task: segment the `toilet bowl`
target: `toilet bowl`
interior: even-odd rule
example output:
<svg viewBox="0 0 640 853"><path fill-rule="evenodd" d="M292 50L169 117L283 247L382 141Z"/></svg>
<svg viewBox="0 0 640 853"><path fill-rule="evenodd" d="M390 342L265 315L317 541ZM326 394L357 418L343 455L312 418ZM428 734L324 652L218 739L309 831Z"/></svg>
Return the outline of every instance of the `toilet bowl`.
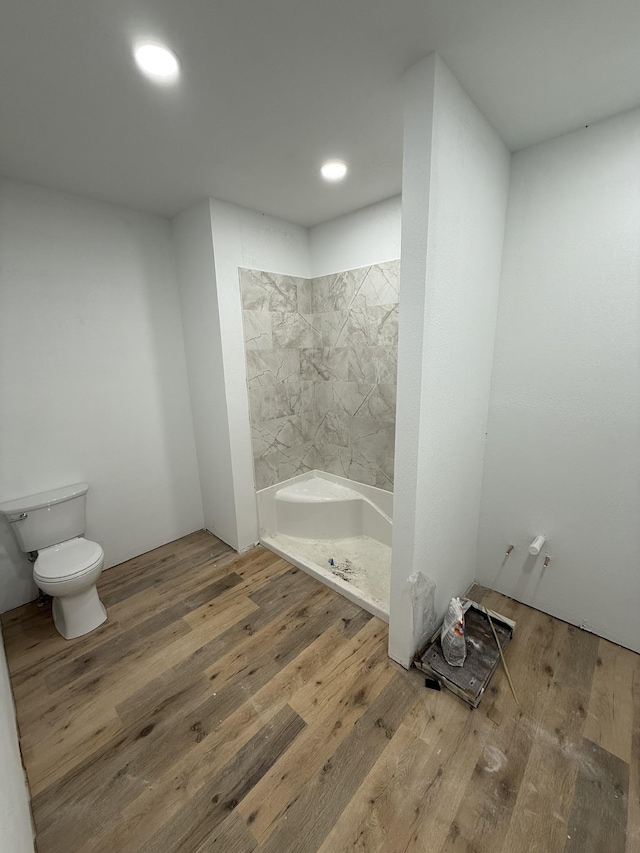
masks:
<svg viewBox="0 0 640 853"><path fill-rule="evenodd" d="M56 628L65 639L74 639L92 631L107 619L107 613L97 593L96 584L104 565L104 554L100 544L84 538L86 527L86 496L90 485L82 482L0 503L0 515L4 516L12 527L21 550L35 558L33 574L35 582L40 589L53 597L53 620Z"/></svg>
<svg viewBox="0 0 640 853"><path fill-rule="evenodd" d="M65 639L74 639L92 631L107 619L107 613L99 597L96 586L104 565L104 552L99 544L81 537L77 537L40 550L34 565L33 577L36 584L42 591L53 597L52 614L56 629Z"/></svg>

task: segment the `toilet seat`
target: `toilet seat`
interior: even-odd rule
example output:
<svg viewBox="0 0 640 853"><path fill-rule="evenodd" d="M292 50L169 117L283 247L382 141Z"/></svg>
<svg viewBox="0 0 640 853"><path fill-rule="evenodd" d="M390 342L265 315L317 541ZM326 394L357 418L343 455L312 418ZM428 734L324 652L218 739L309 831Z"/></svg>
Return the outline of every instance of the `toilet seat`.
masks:
<svg viewBox="0 0 640 853"><path fill-rule="evenodd" d="M37 583L39 579L48 583L63 582L80 577L93 569L100 563L104 556L102 548L98 543L79 537L41 550L34 565L34 579Z"/></svg>

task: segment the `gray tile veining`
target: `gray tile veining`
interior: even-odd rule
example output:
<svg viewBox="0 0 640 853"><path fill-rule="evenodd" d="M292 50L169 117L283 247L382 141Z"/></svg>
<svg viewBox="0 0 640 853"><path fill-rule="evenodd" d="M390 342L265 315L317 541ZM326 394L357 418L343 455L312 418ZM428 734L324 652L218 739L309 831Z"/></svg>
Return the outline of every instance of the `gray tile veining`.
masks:
<svg viewBox="0 0 640 853"><path fill-rule="evenodd" d="M350 426L351 418L344 412L334 410L328 412L319 419L316 440L317 447L326 444L330 444L347 447L350 443Z"/></svg>
<svg viewBox="0 0 640 853"><path fill-rule="evenodd" d="M348 381L358 383L367 383L374 384L376 381L376 365L374 359L374 347L353 347L349 349L348 360L348 371L347 375Z"/></svg>
<svg viewBox="0 0 640 853"><path fill-rule="evenodd" d="M301 379L301 412L315 415L316 407L316 392L317 382Z"/></svg>
<svg viewBox="0 0 640 853"><path fill-rule="evenodd" d="M329 347L325 348L301 349L301 375L303 379L317 381L342 380L346 380L348 376L348 348Z"/></svg>
<svg viewBox="0 0 640 853"><path fill-rule="evenodd" d="M387 489L393 489L393 480L400 261L393 261L309 280L246 269L239 270L244 322L256 487L262 488L308 470L317 468Z"/></svg>
<svg viewBox="0 0 640 853"><path fill-rule="evenodd" d="M321 313L337 311L346 311L355 293L355 288L352 281L343 276L331 275L318 278L313 280L313 313Z"/></svg>
<svg viewBox="0 0 640 853"><path fill-rule="evenodd" d="M290 380L274 384L253 387L249 387L249 395L252 424L256 424L265 421L272 420L300 413L301 394L299 376Z"/></svg>
<svg viewBox="0 0 640 853"><path fill-rule="evenodd" d="M377 460L368 455L349 447L326 445L323 450L322 470L360 482L389 490L393 490L393 457Z"/></svg>
<svg viewBox="0 0 640 853"><path fill-rule="evenodd" d="M318 420L334 409L336 405L334 392L336 383L333 381L319 381L315 383L315 409L314 414Z"/></svg>
<svg viewBox="0 0 640 853"><path fill-rule="evenodd" d="M309 442L314 444L317 442L320 425L316 412L312 411L313 412L301 412L301 423L302 435L304 442Z"/></svg>
<svg viewBox="0 0 640 853"><path fill-rule="evenodd" d="M361 307L354 307L349 311L348 326L348 338L350 346L372 346L377 345L379 332L378 325L376 321L376 317L372 315L371 309L367 306Z"/></svg>
<svg viewBox="0 0 640 853"><path fill-rule="evenodd" d="M300 360L299 349L271 349L269 350L248 350L246 354L247 370L247 379L249 388L274 384L299 379L300 369Z"/></svg>
<svg viewBox="0 0 640 853"><path fill-rule="evenodd" d="M312 470L317 467L316 456L316 449L313 445L303 444L296 447L286 449L281 451L278 463L278 473L279 481L281 481L305 472Z"/></svg>
<svg viewBox="0 0 640 853"><path fill-rule="evenodd" d="M364 383L345 382L347 383L335 383L334 396L337 406L343 408L350 416L375 419L381 422L388 422L395 423L396 411L396 384Z"/></svg>
<svg viewBox="0 0 640 853"><path fill-rule="evenodd" d="M387 305L373 306L368 309L369 313L369 321L377 327L378 335L377 343L381 345L386 345L395 347L397 352L398 338L398 306L397 305Z"/></svg>
<svg viewBox="0 0 640 853"><path fill-rule="evenodd" d="M368 270L356 295L356 302L362 301L368 306L397 304L399 293L399 262L392 262L385 264L372 266Z"/></svg>
<svg viewBox="0 0 640 853"><path fill-rule="evenodd" d="M296 279L297 297L297 312L304 314L309 314L313 313L312 291L312 280L308 279Z"/></svg>
<svg viewBox="0 0 640 853"><path fill-rule="evenodd" d="M349 471L349 477L355 481L367 483L374 486L393 491L393 456L385 458L374 459L364 453L354 451L353 457Z"/></svg>
<svg viewBox="0 0 640 853"><path fill-rule="evenodd" d="M315 446L306 443L301 445L280 450L270 454L254 458L256 488L260 489L297 475L317 468Z"/></svg>
<svg viewBox="0 0 640 853"><path fill-rule="evenodd" d="M393 451L395 440L395 423L382 423L378 420L354 417L349 422L349 446L377 460L393 455Z"/></svg>
<svg viewBox="0 0 640 853"><path fill-rule="evenodd" d="M379 346L375 348L374 356L374 360L376 367L376 382L382 384L396 384L397 378L397 346Z"/></svg>
<svg viewBox="0 0 640 853"><path fill-rule="evenodd" d="M353 347L349 348L348 381L389 384L396 384L397 368L397 346Z"/></svg>
<svg viewBox="0 0 640 853"><path fill-rule="evenodd" d="M350 327L349 314L345 311L333 311L315 314L315 326L318 331L319 339L319 345L324 347L349 346L349 333Z"/></svg>
<svg viewBox="0 0 640 853"><path fill-rule="evenodd" d="M273 345L277 347L305 347L310 348L320 344L320 335L314 323L314 315L295 312L275 312L271 313L272 321Z"/></svg>
<svg viewBox="0 0 640 853"><path fill-rule="evenodd" d="M278 482L278 461L275 453L268 456L264 456L254 457L254 474L255 488L258 490L265 488Z"/></svg>
<svg viewBox="0 0 640 853"><path fill-rule="evenodd" d="M303 444L306 440L303 425L303 415L298 414L252 424L252 436L254 457L262 456L274 452Z"/></svg>
<svg viewBox="0 0 640 853"><path fill-rule="evenodd" d="M341 410L350 416L357 416L364 406L376 387L373 383L361 383L346 381L348 382L335 382L331 384L331 388L333 404L337 410Z"/></svg>
<svg viewBox="0 0 640 853"><path fill-rule="evenodd" d="M273 348L273 339L271 313L263 311L243 310L245 350L269 350Z"/></svg>
<svg viewBox="0 0 640 853"><path fill-rule="evenodd" d="M297 311L297 284L299 280L293 277L267 273L253 270L240 269L240 278L242 301L244 310L288 311Z"/></svg>

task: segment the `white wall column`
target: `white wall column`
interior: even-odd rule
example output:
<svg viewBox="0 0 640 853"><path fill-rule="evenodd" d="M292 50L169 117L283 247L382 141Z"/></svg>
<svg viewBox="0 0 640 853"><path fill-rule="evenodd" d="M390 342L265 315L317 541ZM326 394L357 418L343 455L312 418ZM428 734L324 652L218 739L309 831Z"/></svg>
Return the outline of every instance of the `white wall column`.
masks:
<svg viewBox="0 0 640 853"><path fill-rule="evenodd" d="M220 313L217 296L209 201L205 200L184 212L173 220L173 230L186 357L205 527L234 548L238 548L237 521L233 491L229 428L224 379Z"/></svg>
<svg viewBox="0 0 640 853"><path fill-rule="evenodd" d="M432 55L407 71L404 90L405 104L402 229L402 257L393 556L391 591L390 657L408 667L422 626L413 624L411 597L406 593L407 579L419 570L436 584L434 625L442 616L450 596L464 593L474 578L483 455L496 320L510 159L506 147L437 56Z"/></svg>

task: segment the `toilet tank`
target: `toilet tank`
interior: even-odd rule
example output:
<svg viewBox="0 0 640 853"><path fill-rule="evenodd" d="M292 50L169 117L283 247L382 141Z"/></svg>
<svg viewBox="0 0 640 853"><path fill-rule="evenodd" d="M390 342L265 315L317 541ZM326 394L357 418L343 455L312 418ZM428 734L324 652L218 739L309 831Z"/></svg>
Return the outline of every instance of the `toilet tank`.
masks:
<svg viewBox="0 0 640 853"><path fill-rule="evenodd" d="M21 548L25 552L36 551L68 540L84 534L86 526L85 512L86 494L89 487L87 483L80 483L5 502L0 504L0 511L9 521Z"/></svg>

